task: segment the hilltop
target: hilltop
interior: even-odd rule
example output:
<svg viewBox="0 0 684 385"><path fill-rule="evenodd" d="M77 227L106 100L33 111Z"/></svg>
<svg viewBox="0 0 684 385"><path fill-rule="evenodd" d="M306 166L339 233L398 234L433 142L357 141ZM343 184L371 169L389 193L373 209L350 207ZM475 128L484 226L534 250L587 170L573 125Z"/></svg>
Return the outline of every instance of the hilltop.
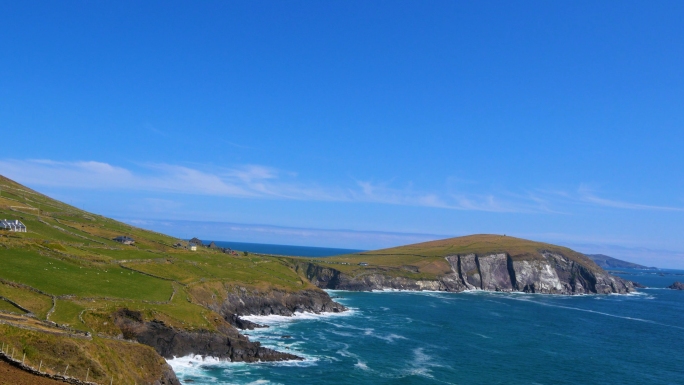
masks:
<svg viewBox="0 0 684 385"><path fill-rule="evenodd" d="M584 255L564 247L501 235L481 234L433 241L404 246L310 261L300 261L298 265L311 281L320 287L329 289L378 290L390 289L460 291L469 290L514 291L555 294L624 293L633 290L632 283L610 275Z"/></svg>

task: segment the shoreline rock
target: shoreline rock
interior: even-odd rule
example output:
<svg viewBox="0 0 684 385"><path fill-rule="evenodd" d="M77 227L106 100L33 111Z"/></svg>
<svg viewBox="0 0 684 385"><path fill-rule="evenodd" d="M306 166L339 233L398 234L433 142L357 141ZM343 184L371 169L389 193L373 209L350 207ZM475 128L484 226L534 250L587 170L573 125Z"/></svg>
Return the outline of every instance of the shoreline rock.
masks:
<svg viewBox="0 0 684 385"><path fill-rule="evenodd" d="M668 286L669 289L676 290L684 290L684 283L677 281L672 284L673 285Z"/></svg>
<svg viewBox="0 0 684 385"><path fill-rule="evenodd" d="M238 362L301 360L303 358L287 353L283 353L264 347L258 342L253 342L230 327L225 327L217 331L200 330L192 331L177 329L157 320L145 322L141 313L123 308L114 313L114 319L117 326L121 329L124 338L131 339L154 348L163 358L169 358L193 355L209 356Z"/></svg>

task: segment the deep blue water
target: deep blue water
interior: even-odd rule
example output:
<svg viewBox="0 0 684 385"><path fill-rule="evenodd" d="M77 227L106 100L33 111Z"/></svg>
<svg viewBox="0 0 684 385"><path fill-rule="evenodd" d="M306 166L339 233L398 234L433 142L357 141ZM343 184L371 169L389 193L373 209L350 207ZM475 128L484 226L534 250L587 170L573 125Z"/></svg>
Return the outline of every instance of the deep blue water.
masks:
<svg viewBox="0 0 684 385"><path fill-rule="evenodd" d="M189 384L477 384L684 384L684 292L664 289L676 280L684 280L684 271L665 271L666 276L659 276L660 271L623 270L620 275L653 287L630 295L555 296L514 293L485 293L385 292L365 293L330 291L331 296L354 310L343 315L253 318L273 326L249 333L251 338L276 349L293 352L306 358L303 362L245 364L239 363L215 362L187 357L170 361L181 380Z"/></svg>
<svg viewBox="0 0 684 385"><path fill-rule="evenodd" d="M284 245L234 242L224 241L215 241L215 244L220 247L229 248L234 250L245 251L256 253L279 255L311 257L323 257L355 253L364 250L319 247ZM210 243L207 240L206 244Z"/></svg>

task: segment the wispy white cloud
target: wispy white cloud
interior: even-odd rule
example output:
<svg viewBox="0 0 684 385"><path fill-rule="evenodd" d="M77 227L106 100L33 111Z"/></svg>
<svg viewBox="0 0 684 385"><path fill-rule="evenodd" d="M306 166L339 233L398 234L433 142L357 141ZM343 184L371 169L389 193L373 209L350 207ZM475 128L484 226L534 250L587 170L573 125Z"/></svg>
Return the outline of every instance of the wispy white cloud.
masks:
<svg viewBox="0 0 684 385"><path fill-rule="evenodd" d="M391 187L388 183L375 183L367 181L358 181L347 187L323 186L315 182L299 180L298 174L260 165L242 165L229 168L215 168L209 171L184 166L164 164L145 164L130 168L126 168L96 161L81 161L71 162L48 160L0 160L0 173L29 185L84 189L129 190L198 195L319 201L360 202L428 207L448 209L499 212L517 212L534 210L533 201L505 201L490 195L463 194L459 195L419 191L409 184L406 188Z"/></svg>
<svg viewBox="0 0 684 385"><path fill-rule="evenodd" d="M684 211L684 208L668 206L664 206L641 204L608 199L602 198L597 196L592 193L585 191L580 191L580 196L582 201L601 206L623 209L634 210L670 211Z"/></svg>
<svg viewBox="0 0 684 385"><path fill-rule="evenodd" d="M385 183L374 183L366 181L357 181L359 189L349 191L355 200L389 204L419 206L456 210L494 212L504 213L544 211L542 207L536 204L533 200L526 198L506 199L489 194L463 194L446 193L442 194L420 191L416 191L412 186L402 189L391 187Z"/></svg>
<svg viewBox="0 0 684 385"><path fill-rule="evenodd" d="M604 198L584 185L574 191L542 190L532 190L521 193L515 193L499 190L495 193L483 192L484 187L474 183L467 189L455 189L447 177L444 191L430 191L418 188L410 183L403 187L397 187L397 183L351 180L348 186L324 185L311 181L303 180L295 173L261 165L251 164L222 168L203 168L200 164L192 167L166 164L150 164L134 165L128 168L95 161L13 160L0 160L0 173L25 184L36 186L47 186L82 189L124 190L179 194L223 196L228 197L314 201L361 202L395 205L427 207L443 209L500 213L557 213L571 212L576 206L603 207L627 210L684 211L684 208L634 203Z"/></svg>

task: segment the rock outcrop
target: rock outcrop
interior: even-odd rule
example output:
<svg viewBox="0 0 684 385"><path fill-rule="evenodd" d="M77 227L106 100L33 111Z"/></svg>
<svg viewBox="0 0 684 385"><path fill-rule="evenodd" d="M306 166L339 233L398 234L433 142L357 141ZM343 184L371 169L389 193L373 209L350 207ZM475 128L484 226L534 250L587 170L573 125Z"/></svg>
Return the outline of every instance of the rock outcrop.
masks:
<svg viewBox="0 0 684 385"><path fill-rule="evenodd" d="M672 284L673 285L668 286L669 289L678 290L684 290L684 283L677 281Z"/></svg>
<svg viewBox="0 0 684 385"><path fill-rule="evenodd" d="M325 292L318 290L304 290L293 292L274 290L268 292L264 292L242 288L236 288L228 293L226 298L219 306L218 313L224 316L231 315L275 315L290 316L295 313L302 312L320 313L325 312L341 312L347 310L344 306L333 301Z"/></svg>
<svg viewBox="0 0 684 385"><path fill-rule="evenodd" d="M395 290L429 290L458 292L468 290L501 291L505 292L516 291L532 293L558 294L627 293L634 289L631 282L608 274L597 266L586 266L558 253L541 251L539 256L524 258L514 258L504 253L488 254L480 256L473 254L445 256L451 268L451 272L433 280L415 279L404 276L392 276L382 271L369 269L356 276L347 275L333 268L325 267L312 263L298 264L298 269L303 270L309 280L320 288L361 291L394 289Z"/></svg>
<svg viewBox="0 0 684 385"><path fill-rule="evenodd" d="M233 328L229 326L221 328L217 331L189 331L177 329L169 326L160 321L145 322L140 312L120 308L114 315L115 324L121 329L124 338L131 339L152 347L164 358L170 358L191 355L209 356L236 362L272 361L297 360L302 358L286 353L279 352L260 346L260 342L252 342L246 337L240 334Z"/></svg>
<svg viewBox="0 0 684 385"><path fill-rule="evenodd" d="M135 341L153 347L163 358L169 358L190 355L209 356L236 362L299 360L297 356L262 347L259 342L252 342L245 336L240 334L236 328L251 329L264 326L251 322L240 317L246 315L277 315L290 316L298 312L339 312L347 310L343 305L335 302L323 291L317 289L296 291L271 290L263 291L241 287L225 287L225 296L217 297L212 290L208 290L200 285L193 288L192 294L197 302L221 315L224 322L219 322L218 330L197 330L191 331L175 328L157 320L145 321L140 312L120 308L113 316L115 323L120 330L123 338Z"/></svg>
<svg viewBox="0 0 684 385"><path fill-rule="evenodd" d="M317 313L328 312L341 312L347 310L343 305L335 302L323 291L316 289L312 289L296 291L272 290L265 291L237 286L231 286L222 288L226 296L217 297L211 289L199 285L190 289L195 301L205 307L218 313L230 324L241 329L252 329L262 326L241 318L246 315L272 315L291 316L296 313L303 312Z"/></svg>

